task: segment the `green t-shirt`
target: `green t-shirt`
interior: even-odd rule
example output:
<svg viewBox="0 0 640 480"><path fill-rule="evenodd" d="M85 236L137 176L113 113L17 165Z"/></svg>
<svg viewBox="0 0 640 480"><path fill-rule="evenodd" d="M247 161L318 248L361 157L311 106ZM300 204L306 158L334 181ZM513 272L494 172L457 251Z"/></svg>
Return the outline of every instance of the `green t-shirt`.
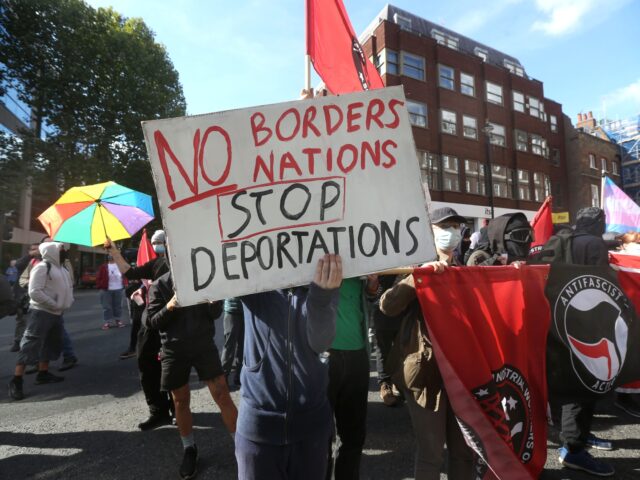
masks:
<svg viewBox="0 0 640 480"><path fill-rule="evenodd" d="M351 278L343 281L339 291L339 299L336 328L336 335L331 348L341 350L357 350L362 349L366 346L363 329L362 293L362 281L356 278Z"/></svg>

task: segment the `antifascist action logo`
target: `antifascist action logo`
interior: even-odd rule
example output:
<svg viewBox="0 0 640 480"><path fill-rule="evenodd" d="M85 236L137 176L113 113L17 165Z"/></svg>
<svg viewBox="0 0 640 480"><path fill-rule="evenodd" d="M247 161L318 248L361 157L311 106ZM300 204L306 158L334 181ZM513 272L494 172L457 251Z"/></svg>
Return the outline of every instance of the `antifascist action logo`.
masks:
<svg viewBox="0 0 640 480"><path fill-rule="evenodd" d="M360 82L362 86L362 89L366 91L370 89L370 83L367 72L366 67L366 58L363 51L361 45L355 37L352 40L352 55L355 68Z"/></svg>
<svg viewBox="0 0 640 480"><path fill-rule="evenodd" d="M623 367L627 351L629 320L625 317L629 307L628 300L622 291L610 281L596 275L584 275L574 279L562 288L554 306L553 319L557 333L569 350L572 367L577 377L586 388L595 393L602 394L609 391Z"/></svg>

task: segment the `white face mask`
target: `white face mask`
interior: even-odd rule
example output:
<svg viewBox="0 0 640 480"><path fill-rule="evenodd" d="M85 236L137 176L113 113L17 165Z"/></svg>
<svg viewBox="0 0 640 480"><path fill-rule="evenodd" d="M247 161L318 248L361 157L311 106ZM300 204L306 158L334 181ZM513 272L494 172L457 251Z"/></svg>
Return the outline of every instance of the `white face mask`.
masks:
<svg viewBox="0 0 640 480"><path fill-rule="evenodd" d="M436 246L440 250L449 252L452 251L460 244L462 237L460 229L452 227L446 228L434 228L434 238Z"/></svg>

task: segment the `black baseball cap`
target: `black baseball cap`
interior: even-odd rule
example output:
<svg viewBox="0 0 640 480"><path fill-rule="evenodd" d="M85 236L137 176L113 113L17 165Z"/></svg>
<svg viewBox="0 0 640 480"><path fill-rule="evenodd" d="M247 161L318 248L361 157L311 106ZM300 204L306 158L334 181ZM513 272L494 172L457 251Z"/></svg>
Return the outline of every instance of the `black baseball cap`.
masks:
<svg viewBox="0 0 640 480"><path fill-rule="evenodd" d="M431 214L431 222L436 225L445 221L456 221L460 223L466 223L466 218L459 215L453 208L447 207L442 207L434 210Z"/></svg>

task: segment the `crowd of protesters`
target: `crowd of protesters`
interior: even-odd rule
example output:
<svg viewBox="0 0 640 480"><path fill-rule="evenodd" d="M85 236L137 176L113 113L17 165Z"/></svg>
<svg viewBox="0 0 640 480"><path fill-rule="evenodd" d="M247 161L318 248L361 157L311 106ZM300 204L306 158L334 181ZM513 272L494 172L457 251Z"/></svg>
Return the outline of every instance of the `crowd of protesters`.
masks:
<svg viewBox="0 0 640 480"><path fill-rule="evenodd" d="M109 239L104 245L108 255L96 278L104 313L102 329L124 326L121 315L124 295L130 300L131 339L120 359L136 356L149 416L137 426L144 431L175 422L185 451L178 473L185 480L197 475L198 452L191 423L189 378L192 367L208 388L234 441L239 479L358 479L365 440L371 351L373 345L381 401L389 408L406 402L416 440L415 479L438 480L446 457L448 479L473 479L474 451L467 445L450 404L435 357L411 276L372 275L362 278L343 279L340 255L326 255L318 261L314 276L307 286L264 292L218 302L183 307L177 302L169 266L166 237L160 229L150 239L157 257L146 264L132 267ZM78 362L64 324L64 312L73 304L73 280L63 245L46 238L38 245L32 245L28 255L11 263L4 280L14 292L13 309L17 309L15 339L12 350L17 352L15 373L9 385L9 395L17 401L23 398L23 376L30 367L37 371L35 384L55 383L64 379L47 371L50 363L63 355L62 371ZM438 259L428 263L436 273L466 265L516 264L528 261L534 232L523 213L511 213L495 218L473 234L466 224L466 219L451 208L440 208L430 213ZM595 403L573 398L554 399L561 404L561 464L599 476L614 476L613 467L594 458L586 448L611 449L612 443L591 433ZM608 264L604 211L594 207L580 210L571 237L572 263L586 265ZM629 254L640 254L640 234L629 233L619 237L620 249ZM616 405L629 414L640 418L640 407L629 394L618 394ZM221 357L214 342L216 319L224 314L224 345ZM238 409L229 394L229 383L241 387Z"/></svg>

